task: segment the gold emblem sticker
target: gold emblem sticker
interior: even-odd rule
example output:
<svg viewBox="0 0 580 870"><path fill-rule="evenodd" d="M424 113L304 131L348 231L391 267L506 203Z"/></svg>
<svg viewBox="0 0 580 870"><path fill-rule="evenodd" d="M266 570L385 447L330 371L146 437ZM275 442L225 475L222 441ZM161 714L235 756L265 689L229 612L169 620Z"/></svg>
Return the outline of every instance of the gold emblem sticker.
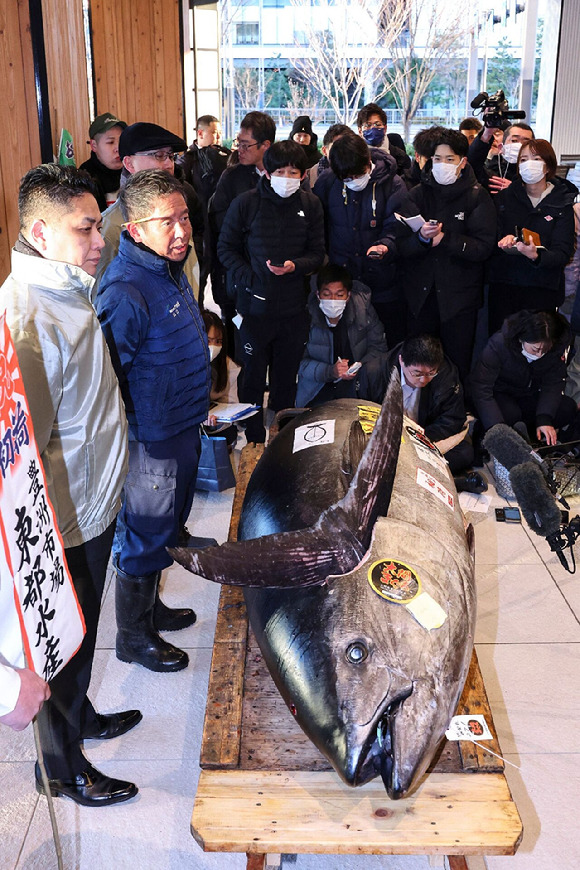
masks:
<svg viewBox="0 0 580 870"><path fill-rule="evenodd" d="M421 585L418 576L409 566L402 562L389 559L382 559L373 563L368 570L368 581L374 591L384 599L398 603L406 604L418 596L421 590Z"/></svg>
<svg viewBox="0 0 580 870"><path fill-rule="evenodd" d="M371 434L373 430L381 410L380 406L357 405L358 409L359 422L365 434Z"/></svg>

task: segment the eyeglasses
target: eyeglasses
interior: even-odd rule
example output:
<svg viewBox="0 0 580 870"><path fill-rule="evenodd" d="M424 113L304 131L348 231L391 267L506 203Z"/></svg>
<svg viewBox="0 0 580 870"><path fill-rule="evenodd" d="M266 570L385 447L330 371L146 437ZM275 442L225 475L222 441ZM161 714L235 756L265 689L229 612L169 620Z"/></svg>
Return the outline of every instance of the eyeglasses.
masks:
<svg viewBox="0 0 580 870"><path fill-rule="evenodd" d="M364 130L375 129L383 129L386 127L385 126L382 122L379 121L372 123L366 123L362 125L362 129Z"/></svg>
<svg viewBox="0 0 580 870"><path fill-rule="evenodd" d="M257 142L249 143L241 142L237 139L235 139L233 145L241 152L246 152L249 148L257 146L262 143Z"/></svg>
<svg viewBox="0 0 580 870"><path fill-rule="evenodd" d="M173 152L169 152L158 150L160 151L137 152L135 156L146 156L154 158L157 163L162 163L168 160L174 162L179 158L179 153Z"/></svg>

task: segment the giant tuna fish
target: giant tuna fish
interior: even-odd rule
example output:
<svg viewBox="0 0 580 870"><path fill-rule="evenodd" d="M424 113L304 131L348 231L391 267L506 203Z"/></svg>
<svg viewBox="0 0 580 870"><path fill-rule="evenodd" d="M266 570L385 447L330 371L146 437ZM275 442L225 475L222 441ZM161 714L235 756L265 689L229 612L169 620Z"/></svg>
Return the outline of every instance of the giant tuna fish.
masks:
<svg viewBox="0 0 580 870"><path fill-rule="evenodd" d="M239 526L239 541L202 551L172 550L171 554L191 571L218 582L244 586L250 621L273 679L299 725L349 785L360 785L380 774L391 798L400 798L413 788L429 765L455 711L471 658L475 612L473 530L465 525L447 463L415 424L403 417L400 378L394 374L377 421L379 405L340 399L306 412L284 427L263 453L249 483ZM364 434L375 423L371 437Z"/></svg>

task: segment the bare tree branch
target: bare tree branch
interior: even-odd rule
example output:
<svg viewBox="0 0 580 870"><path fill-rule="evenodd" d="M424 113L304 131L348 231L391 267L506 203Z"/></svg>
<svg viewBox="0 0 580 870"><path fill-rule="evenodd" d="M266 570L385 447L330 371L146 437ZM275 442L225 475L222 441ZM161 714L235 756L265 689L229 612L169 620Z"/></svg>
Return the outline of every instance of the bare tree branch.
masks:
<svg viewBox="0 0 580 870"><path fill-rule="evenodd" d="M408 0L337 0L328 18L328 7L312 7L309 0L291 0L301 19L301 29L305 35L304 44L295 42L293 62L310 91L318 94L323 101L333 109L338 120L351 126L355 121L361 98L366 91L371 92L375 101L393 88L393 82L380 75L391 45L399 35L406 19L408 7Z"/></svg>

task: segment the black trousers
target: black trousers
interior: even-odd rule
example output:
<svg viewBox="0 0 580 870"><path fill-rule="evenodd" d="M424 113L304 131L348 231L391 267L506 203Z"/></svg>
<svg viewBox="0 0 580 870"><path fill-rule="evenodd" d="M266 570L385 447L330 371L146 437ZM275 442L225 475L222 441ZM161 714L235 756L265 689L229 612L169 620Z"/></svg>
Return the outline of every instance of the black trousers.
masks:
<svg viewBox="0 0 580 870"><path fill-rule="evenodd" d="M282 319L257 318L248 316L244 317L239 334L243 368L243 376L240 400L247 403L262 405L266 386L266 377L269 368L269 407L275 411L295 407L297 373L309 333L309 322L306 311L295 316ZM247 419L246 434L248 442L264 443L265 439L265 428L263 422L263 414L259 413Z"/></svg>
<svg viewBox="0 0 580 870"><path fill-rule="evenodd" d="M448 320L441 320L436 291L432 289L417 316L408 311L407 336L413 337L423 334L435 336L440 338L445 353L457 367L460 380L464 386L470 370L476 331L478 308L471 308L463 311Z"/></svg>
<svg viewBox="0 0 580 870"><path fill-rule="evenodd" d="M50 681L51 697L44 705L37 717L42 749L49 778L71 779L85 768L86 760L81 749L82 733L96 724L96 711L87 696L91 675L101 603L115 526L114 521L100 536L82 545L64 550L76 593L85 619L86 634L78 651L62 670Z"/></svg>

